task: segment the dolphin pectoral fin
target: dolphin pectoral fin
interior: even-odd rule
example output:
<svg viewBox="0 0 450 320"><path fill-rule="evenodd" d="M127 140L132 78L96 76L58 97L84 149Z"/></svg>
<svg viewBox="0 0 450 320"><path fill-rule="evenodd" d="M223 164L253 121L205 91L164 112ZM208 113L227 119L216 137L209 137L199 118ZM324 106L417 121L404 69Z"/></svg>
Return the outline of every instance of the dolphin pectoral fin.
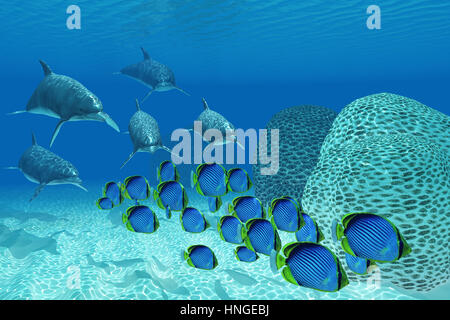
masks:
<svg viewBox="0 0 450 320"><path fill-rule="evenodd" d="M44 184L40 184L36 189L32 197L29 201L30 202L32 202L40 193L46 185Z"/></svg>
<svg viewBox="0 0 450 320"><path fill-rule="evenodd" d="M3 167L4 170L19 170L19 168L17 167Z"/></svg>
<svg viewBox="0 0 450 320"><path fill-rule="evenodd" d="M86 192L88 192L88 190L80 184L74 184L74 185L83 190Z"/></svg>
<svg viewBox="0 0 450 320"><path fill-rule="evenodd" d="M178 87L174 86L175 89L183 93L188 96L190 96L190 94Z"/></svg>
<svg viewBox="0 0 450 320"><path fill-rule="evenodd" d="M121 169L126 165L128 161L130 161L132 157L136 154L137 151L133 151L129 156L128 159L126 159L123 163L120 168Z"/></svg>
<svg viewBox="0 0 450 320"><path fill-rule="evenodd" d="M50 147L52 146L62 126L66 121L61 119L57 125L53 133L52 138L50 143Z"/></svg>
<svg viewBox="0 0 450 320"><path fill-rule="evenodd" d="M5 114L9 116L12 115L13 115L25 113L28 111L24 110L21 110L19 111L12 112L10 113Z"/></svg>
<svg viewBox="0 0 450 320"><path fill-rule="evenodd" d="M149 91L146 96L142 99L140 103L141 103L141 104L145 102L148 97L153 93L154 89L153 89Z"/></svg>
<svg viewBox="0 0 450 320"><path fill-rule="evenodd" d="M172 157L173 156L177 157L180 161L181 160L183 159L176 154L172 152L173 151L168 148L169 147L163 146L161 146L161 150L162 149L170 153Z"/></svg>
<svg viewBox="0 0 450 320"><path fill-rule="evenodd" d="M100 112L99 115L104 121L107 124L115 130L120 133L120 129L119 128L115 121L106 113L104 112Z"/></svg>
<svg viewBox="0 0 450 320"><path fill-rule="evenodd" d="M243 150L245 151L245 147L237 140L235 141L238 146Z"/></svg>
<svg viewBox="0 0 450 320"><path fill-rule="evenodd" d="M114 72L111 74L115 75L119 75L123 74L119 71L120 72Z"/></svg>

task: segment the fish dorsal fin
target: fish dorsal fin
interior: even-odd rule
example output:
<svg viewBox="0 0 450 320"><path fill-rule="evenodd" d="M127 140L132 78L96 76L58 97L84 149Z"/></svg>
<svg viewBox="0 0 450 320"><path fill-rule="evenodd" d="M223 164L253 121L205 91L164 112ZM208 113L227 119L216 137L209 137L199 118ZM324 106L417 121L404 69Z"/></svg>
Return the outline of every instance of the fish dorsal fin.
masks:
<svg viewBox="0 0 450 320"><path fill-rule="evenodd" d="M134 100L136 101L136 105L137 111L140 111L141 110L140 107L138 99Z"/></svg>
<svg viewBox="0 0 450 320"><path fill-rule="evenodd" d="M141 47L142 52L144 57L144 60L150 60L150 56L149 55L143 47Z"/></svg>
<svg viewBox="0 0 450 320"><path fill-rule="evenodd" d="M46 76L47 76L53 73L49 66L48 66L44 61L40 60L39 61L43 69L43 71L45 75Z"/></svg>
<svg viewBox="0 0 450 320"><path fill-rule="evenodd" d="M209 108L208 104L205 99L206 98L202 98L203 106L204 106L204 110L209 110Z"/></svg>
<svg viewBox="0 0 450 320"><path fill-rule="evenodd" d="M36 138L34 133L32 133L32 145L37 145L37 143Z"/></svg>

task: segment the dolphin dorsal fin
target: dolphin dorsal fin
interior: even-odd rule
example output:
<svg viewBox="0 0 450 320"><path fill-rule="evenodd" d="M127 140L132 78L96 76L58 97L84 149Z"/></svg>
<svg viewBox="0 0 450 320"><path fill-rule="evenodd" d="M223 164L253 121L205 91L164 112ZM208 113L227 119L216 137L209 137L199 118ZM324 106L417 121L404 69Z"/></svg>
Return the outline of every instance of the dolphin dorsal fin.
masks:
<svg viewBox="0 0 450 320"><path fill-rule="evenodd" d="M204 110L209 110L209 108L208 104L205 99L206 98L202 98L203 106L204 106Z"/></svg>
<svg viewBox="0 0 450 320"><path fill-rule="evenodd" d="M150 60L150 56L149 55L143 47L141 47L142 52L144 57L144 60Z"/></svg>
<svg viewBox="0 0 450 320"><path fill-rule="evenodd" d="M136 105L137 111L138 111L142 110L140 109L140 105L138 99L134 100L136 101Z"/></svg>
<svg viewBox="0 0 450 320"><path fill-rule="evenodd" d="M53 73L49 66L44 62L44 61L40 60L39 61L43 69L43 71L45 75L45 76L49 75Z"/></svg>
<svg viewBox="0 0 450 320"><path fill-rule="evenodd" d="M34 133L32 133L32 145L37 145L37 143L36 138Z"/></svg>

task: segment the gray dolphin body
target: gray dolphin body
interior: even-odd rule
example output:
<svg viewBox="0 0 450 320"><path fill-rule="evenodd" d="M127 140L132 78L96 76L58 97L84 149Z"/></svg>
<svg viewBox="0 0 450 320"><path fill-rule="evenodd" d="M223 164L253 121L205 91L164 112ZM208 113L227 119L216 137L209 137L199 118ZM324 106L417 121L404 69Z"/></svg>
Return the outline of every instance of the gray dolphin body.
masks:
<svg viewBox="0 0 450 320"><path fill-rule="evenodd" d="M38 145L33 134L32 139L32 146L25 151L21 157L17 168L10 168L13 169L19 169L27 179L39 185L30 201L37 197L44 187L48 185L72 184L86 191L88 191L80 184L82 183L77 170L71 163L63 159L52 152Z"/></svg>
<svg viewBox="0 0 450 320"><path fill-rule="evenodd" d="M129 156L127 160L122 164L121 168L138 152L147 152L153 154L156 150L162 149L167 151L170 153L172 151L163 145L158 124L156 120L152 116L145 112L140 109L139 103L136 98L136 106L137 110L131 118L128 126L130 137L134 147L133 152Z"/></svg>
<svg viewBox="0 0 450 320"><path fill-rule="evenodd" d="M109 115L103 112L103 107L101 101L90 91L79 82L67 76L55 74L44 61L40 61L45 75L44 79L40 83L29 100L25 110L12 113L15 114L27 112L37 114L46 115L52 117L59 118L60 120L54 131L50 145L51 146L56 138L62 125L68 121L75 121L88 120L105 122L114 129L119 132L119 128Z"/></svg>
<svg viewBox="0 0 450 320"><path fill-rule="evenodd" d="M165 92L174 89L182 92L187 95L190 95L181 89L176 85L174 73L169 67L151 58L147 52L141 47L144 56L144 60L138 63L127 66L117 73L122 74L130 77L142 83L146 86L151 88L151 90L144 98L141 102L142 103L150 96L153 91Z"/></svg>
<svg viewBox="0 0 450 320"><path fill-rule="evenodd" d="M230 122L223 116L221 114L210 109L205 99L203 97L202 99L204 107L204 111L200 114L196 121L202 122L202 136L204 139L204 132L210 129L215 129L220 131L225 139L221 144L237 142L236 137L234 133L235 128L233 124ZM227 130L229 134L227 137ZM216 144L220 144L220 143L213 143Z"/></svg>

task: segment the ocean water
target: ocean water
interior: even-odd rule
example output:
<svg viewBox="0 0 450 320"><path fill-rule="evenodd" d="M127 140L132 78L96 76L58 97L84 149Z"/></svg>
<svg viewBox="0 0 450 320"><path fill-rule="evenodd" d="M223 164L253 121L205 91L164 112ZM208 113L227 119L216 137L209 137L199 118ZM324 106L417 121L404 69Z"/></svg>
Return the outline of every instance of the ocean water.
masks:
<svg viewBox="0 0 450 320"><path fill-rule="evenodd" d="M33 202L28 202L36 187L18 171L0 170L0 299L219 299L228 297L232 299L416 299L384 283L381 287L372 286L365 281L354 282L337 293L324 293L292 285L270 272L268 258L262 258L251 264L236 262L233 252L234 246L223 242L215 231L211 229L195 236L181 230L177 214L169 221L161 220L161 228L151 236L127 232L120 219L129 202L109 212L99 211L95 204L106 181L122 181L130 175L144 175L156 187L156 166L170 155L162 149L153 154L139 153L120 171L120 166L133 149L129 136L124 134L135 108L135 98L140 100L150 91L145 85L124 76L112 74L125 66L143 60L140 47L144 47L153 58L169 66L175 74L177 85L191 95L187 96L178 91L154 92L142 105L142 109L157 119L165 144L171 147L170 135L176 128L189 128L203 109L201 98L205 97L212 109L221 113L238 128L264 129L271 116L287 107L308 104L325 106L338 112L353 100L375 93L390 92L414 99L449 116L448 87L450 80L450 3L443 1L350 1L331 3L327 1L189 1L167 0L139 1L26 1L1 5L0 27L2 31L0 143L2 167L16 166L21 155L31 144L31 132L35 134L39 144L76 165L88 193L71 185L47 186ZM57 119L33 114L5 115L24 108L35 89L44 76L38 59L45 60L55 73L67 75L79 81L99 97L106 111L117 123L122 133L118 133L103 123L89 121L64 124L51 150L49 144ZM220 266L213 271L195 270L180 259L180 252L193 244L208 244L217 255ZM207 212L207 201L190 188L189 177L194 165L180 165L179 169L192 206ZM366 25L368 5L379 5L381 12L381 30L369 30ZM73 4L81 9L81 29L68 30L66 9ZM163 219L164 213L151 200L146 203ZM223 198L225 204L217 216L225 214L225 207L234 196L230 194ZM291 234L281 233L283 244L294 240ZM251 165L241 165L246 169L251 173Z"/></svg>

